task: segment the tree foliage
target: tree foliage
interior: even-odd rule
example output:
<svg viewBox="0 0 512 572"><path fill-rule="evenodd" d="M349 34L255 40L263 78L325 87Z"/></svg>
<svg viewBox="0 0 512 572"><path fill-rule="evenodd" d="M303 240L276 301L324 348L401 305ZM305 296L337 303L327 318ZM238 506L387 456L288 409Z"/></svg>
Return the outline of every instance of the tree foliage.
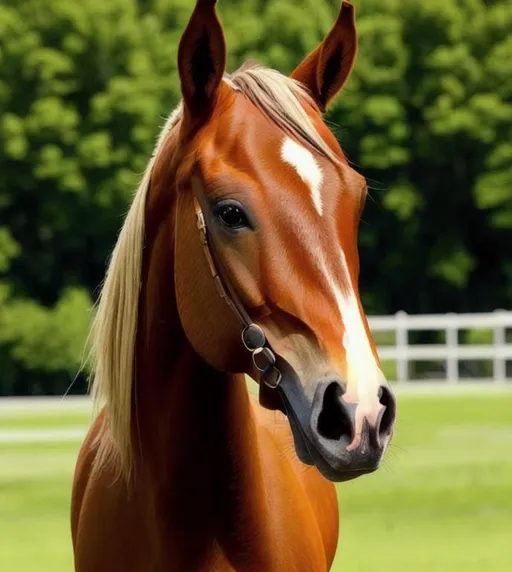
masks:
<svg viewBox="0 0 512 572"><path fill-rule="evenodd" d="M178 40L191 12L193 0L3 0L0 11L0 392L63 392L80 365L89 312L130 197L147 162L157 131L180 97L176 60ZM489 310L510 305L512 294L512 19L509 0L408 0L364 0L356 3L360 50L353 76L328 116L351 162L369 179L370 195L361 230L362 292L369 313ZM222 0L219 7L226 31L231 70L250 57L287 73L314 47L332 24L339 5L331 0Z"/></svg>

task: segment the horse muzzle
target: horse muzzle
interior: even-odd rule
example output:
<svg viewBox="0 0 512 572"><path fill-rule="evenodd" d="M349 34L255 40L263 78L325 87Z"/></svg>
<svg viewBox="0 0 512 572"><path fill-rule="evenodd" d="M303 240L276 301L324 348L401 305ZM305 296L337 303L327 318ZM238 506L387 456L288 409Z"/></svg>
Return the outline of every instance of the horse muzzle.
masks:
<svg viewBox="0 0 512 572"><path fill-rule="evenodd" d="M346 481L374 471L379 468L385 451L391 438L396 414L396 402L389 388L385 386L381 386L375 400L368 404L346 401L344 397L344 385L337 379L319 381L310 406L300 384L292 384L295 390L290 399L290 391L281 395L283 400L294 438L297 455L302 462L316 466L323 476L332 481ZM304 394L299 396L298 390Z"/></svg>

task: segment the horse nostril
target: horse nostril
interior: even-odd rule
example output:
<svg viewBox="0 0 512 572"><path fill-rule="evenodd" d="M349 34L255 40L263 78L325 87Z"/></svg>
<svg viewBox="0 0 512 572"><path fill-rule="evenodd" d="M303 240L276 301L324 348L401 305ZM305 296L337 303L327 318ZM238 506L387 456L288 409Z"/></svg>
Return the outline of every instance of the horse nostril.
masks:
<svg viewBox="0 0 512 572"><path fill-rule="evenodd" d="M379 402L384 406L384 410L380 422L378 429L379 440L387 437L391 434L396 415L396 401L390 389L384 385L379 388Z"/></svg>
<svg viewBox="0 0 512 572"><path fill-rule="evenodd" d="M332 382L326 389L323 396L321 411L319 415L317 429L319 434L325 438L334 440L338 440L343 436L348 437L349 444L354 439L353 428L353 424L349 415L349 412L343 403L341 398L343 394L341 386L336 382Z"/></svg>

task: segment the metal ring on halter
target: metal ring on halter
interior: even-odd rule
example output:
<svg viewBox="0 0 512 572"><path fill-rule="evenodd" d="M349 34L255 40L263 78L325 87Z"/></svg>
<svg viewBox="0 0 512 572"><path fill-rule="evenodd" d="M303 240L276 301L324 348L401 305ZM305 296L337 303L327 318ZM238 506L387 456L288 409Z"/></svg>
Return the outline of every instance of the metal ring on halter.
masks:
<svg viewBox="0 0 512 572"><path fill-rule="evenodd" d="M280 371L275 367L276 359L275 355L271 349L267 347L259 348L253 352L253 361L256 367L261 373L261 379L267 386L273 389L277 388L281 381L282 376Z"/></svg>
<svg viewBox="0 0 512 572"><path fill-rule="evenodd" d="M256 348L252 354L253 362L255 366L260 372L264 373L274 366L276 361L275 355L271 349L267 347Z"/></svg>
<svg viewBox="0 0 512 572"><path fill-rule="evenodd" d="M253 323L248 325L243 329L242 334L242 340L247 350L251 351L251 352L264 347L266 343L266 338L264 332L261 327Z"/></svg>
<svg viewBox="0 0 512 572"><path fill-rule="evenodd" d="M266 371L262 373L261 378L266 385L272 389L276 389L279 385L282 379L282 375L280 371L274 366L273 366Z"/></svg>
<svg viewBox="0 0 512 572"><path fill-rule="evenodd" d="M281 373L275 366L276 360L275 354L270 348L265 346L266 342L266 338L264 332L261 327L253 323L244 328L242 335L242 339L245 346L252 354L253 362L256 368L260 371L262 381L269 387L273 389L277 388L282 378Z"/></svg>

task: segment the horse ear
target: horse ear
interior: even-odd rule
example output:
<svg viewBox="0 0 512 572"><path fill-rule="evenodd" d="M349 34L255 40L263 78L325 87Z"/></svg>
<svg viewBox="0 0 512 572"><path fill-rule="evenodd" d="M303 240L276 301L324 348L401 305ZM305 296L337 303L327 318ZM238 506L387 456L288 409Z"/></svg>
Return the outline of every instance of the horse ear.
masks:
<svg viewBox="0 0 512 572"><path fill-rule="evenodd" d="M357 49L357 34L355 26L355 10L353 5L343 0L337 20L325 38L315 50L309 54L299 66L292 72L291 77L305 85L309 90L313 98L323 112L329 103L341 89L349 77L355 60Z"/></svg>
<svg viewBox="0 0 512 572"><path fill-rule="evenodd" d="M207 116L213 107L219 86L225 70L226 60L226 50L223 32L215 10L216 0L197 0L193 13L180 41L178 52L178 64L185 115L193 122Z"/></svg>

